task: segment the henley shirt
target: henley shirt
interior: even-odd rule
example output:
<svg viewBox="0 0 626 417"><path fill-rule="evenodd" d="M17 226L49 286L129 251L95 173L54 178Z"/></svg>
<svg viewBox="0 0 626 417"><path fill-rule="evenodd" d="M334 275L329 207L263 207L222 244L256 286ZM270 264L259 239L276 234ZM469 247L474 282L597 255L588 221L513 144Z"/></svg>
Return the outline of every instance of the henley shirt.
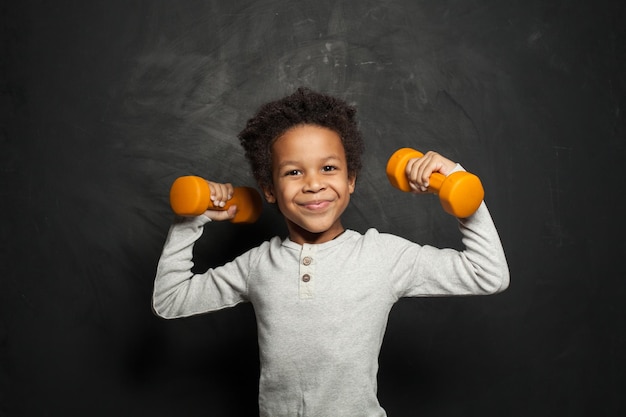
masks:
<svg viewBox="0 0 626 417"><path fill-rule="evenodd" d="M201 314L249 302L253 304L257 322L260 360L259 407L261 417L338 417L345 416L382 417L387 415L377 400L378 358L391 307L400 297L413 297L493 294L505 289L509 282L509 271L500 239L484 201L474 215L458 221L464 249L460 251L417 244L403 238L369 229L363 234L349 229L333 240L320 244L297 244L289 239L273 238L237 257L233 261L198 274L192 274L194 243L202 234L209 219L205 216L178 219L170 228L157 269L153 297L153 309L157 315L169 319Z"/></svg>

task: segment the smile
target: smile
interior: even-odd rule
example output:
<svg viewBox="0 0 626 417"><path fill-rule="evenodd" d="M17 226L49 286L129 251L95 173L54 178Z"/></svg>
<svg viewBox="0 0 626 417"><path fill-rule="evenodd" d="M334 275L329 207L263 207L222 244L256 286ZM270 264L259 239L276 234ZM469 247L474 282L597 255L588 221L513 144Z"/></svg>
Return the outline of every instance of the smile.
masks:
<svg viewBox="0 0 626 417"><path fill-rule="evenodd" d="M321 210L326 208L331 204L330 201L326 200L322 200L318 201L313 201L300 204L303 207L309 210Z"/></svg>

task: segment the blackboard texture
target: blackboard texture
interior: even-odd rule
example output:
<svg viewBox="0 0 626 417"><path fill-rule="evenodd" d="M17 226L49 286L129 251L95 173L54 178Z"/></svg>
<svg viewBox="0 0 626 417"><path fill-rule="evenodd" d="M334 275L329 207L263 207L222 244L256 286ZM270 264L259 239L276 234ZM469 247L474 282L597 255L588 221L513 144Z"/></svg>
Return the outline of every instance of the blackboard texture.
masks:
<svg viewBox="0 0 626 417"><path fill-rule="evenodd" d="M390 187L383 173L387 158L400 146L439 151L480 176L510 264L512 285L505 293L492 297L403 300L394 307L380 358L379 399L390 416L625 416L626 351L624 186L626 87L626 15L623 1L339 0L31 1L2 2L1 10L0 107L0 190L2 221L0 227L0 416L255 416L258 366L254 311L247 305L189 319L166 321L152 315L150 300L156 262L172 219L166 195L174 178L189 174L254 186L236 136L259 105L305 86L336 95L356 105L367 146L364 168L343 223L361 232L372 226L423 243L453 247L461 245L454 219L443 212L434 198L404 194ZM216 224L196 247L197 269L222 262L286 229L277 213L268 205L261 220L253 226Z"/></svg>

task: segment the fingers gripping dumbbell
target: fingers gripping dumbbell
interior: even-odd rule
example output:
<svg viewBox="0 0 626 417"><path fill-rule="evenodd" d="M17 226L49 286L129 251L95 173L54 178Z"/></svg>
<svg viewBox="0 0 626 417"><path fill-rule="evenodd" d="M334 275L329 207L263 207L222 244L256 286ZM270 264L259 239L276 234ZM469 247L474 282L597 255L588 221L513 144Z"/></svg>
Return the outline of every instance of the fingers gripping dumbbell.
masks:
<svg viewBox="0 0 626 417"><path fill-rule="evenodd" d="M458 171L446 176L436 172L430 175L428 190L438 195L443 209L448 213L460 218L470 217L478 208L484 197L484 190L480 180L476 175L462 171ZM386 171L388 179L394 187L406 192L412 191L406 173L406 166L410 159L423 157L422 152L409 148L400 148L388 160Z"/></svg>
<svg viewBox="0 0 626 417"><path fill-rule="evenodd" d="M210 188L206 180L197 176L184 176L176 179L173 184L170 190L170 205L175 213L182 216L195 216L203 214L207 210L226 210L233 205L237 205L237 212L231 222L236 223L254 223L259 217L262 210L262 200L260 195L254 188L248 187L235 187L232 198L226 202L225 207L216 207L212 205L210 198Z"/></svg>

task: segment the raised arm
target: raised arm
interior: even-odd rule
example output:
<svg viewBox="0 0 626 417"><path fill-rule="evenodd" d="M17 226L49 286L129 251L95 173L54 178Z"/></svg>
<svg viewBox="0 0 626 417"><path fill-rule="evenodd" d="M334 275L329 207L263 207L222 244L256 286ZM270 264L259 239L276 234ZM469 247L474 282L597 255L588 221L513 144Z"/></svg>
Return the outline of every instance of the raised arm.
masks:
<svg viewBox="0 0 626 417"><path fill-rule="evenodd" d="M152 305L155 313L164 318L176 318L209 312L233 306L241 302L246 301L248 257L244 255L223 266L212 268L201 274L195 274L191 271L193 266L193 246L196 240L202 235L204 226L209 220L205 215L192 218L179 218L176 223L171 226L158 265L154 285Z"/></svg>
<svg viewBox="0 0 626 417"><path fill-rule="evenodd" d="M396 290L403 296L469 295L498 293L507 288L510 280L508 266L500 238L481 193L476 202L476 210L472 214L458 219L464 250L442 249L427 246L402 246L396 250L403 252L399 265L404 265L398 272L398 276L402 277L396 284ZM404 171L412 192L417 194L429 192L429 179L434 172L447 176L464 169L460 165L435 152L428 152L422 157L409 159Z"/></svg>

